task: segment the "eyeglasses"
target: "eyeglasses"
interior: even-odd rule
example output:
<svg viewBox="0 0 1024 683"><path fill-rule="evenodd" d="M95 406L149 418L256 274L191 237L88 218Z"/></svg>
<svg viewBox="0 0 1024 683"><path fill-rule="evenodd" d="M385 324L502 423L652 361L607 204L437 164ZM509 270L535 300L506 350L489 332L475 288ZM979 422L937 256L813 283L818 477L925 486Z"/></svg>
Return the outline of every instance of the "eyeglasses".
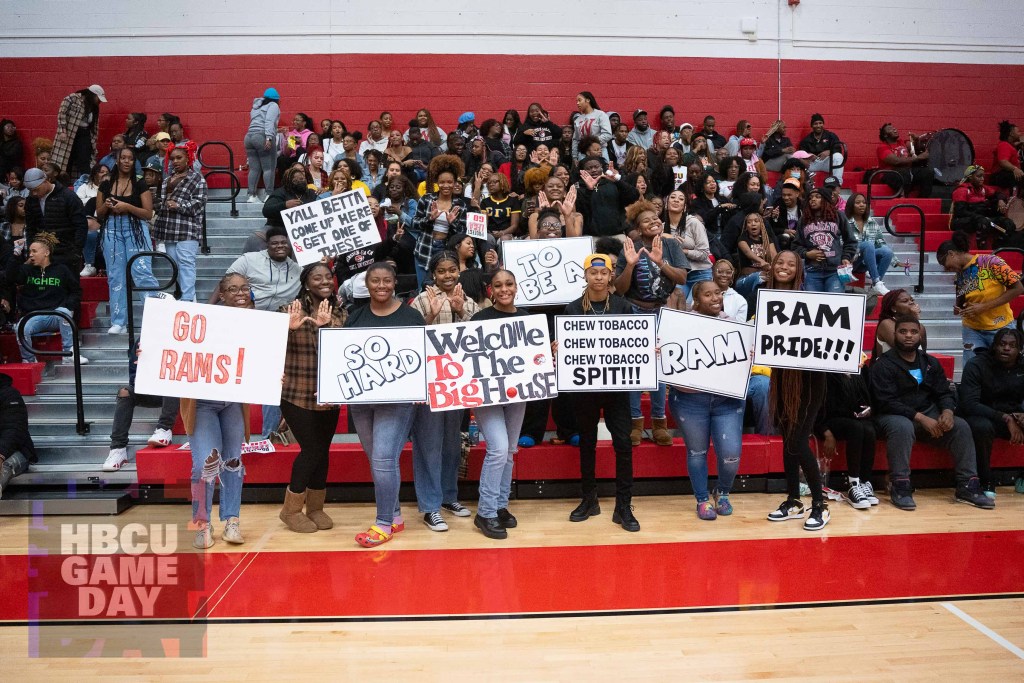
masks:
<svg viewBox="0 0 1024 683"><path fill-rule="evenodd" d="M557 222L544 222L540 224L539 223L539 227L543 229L561 229L562 225Z"/></svg>
<svg viewBox="0 0 1024 683"><path fill-rule="evenodd" d="M242 293L250 294L251 288L247 284L242 286L231 286L224 289L225 292L230 295L234 295Z"/></svg>

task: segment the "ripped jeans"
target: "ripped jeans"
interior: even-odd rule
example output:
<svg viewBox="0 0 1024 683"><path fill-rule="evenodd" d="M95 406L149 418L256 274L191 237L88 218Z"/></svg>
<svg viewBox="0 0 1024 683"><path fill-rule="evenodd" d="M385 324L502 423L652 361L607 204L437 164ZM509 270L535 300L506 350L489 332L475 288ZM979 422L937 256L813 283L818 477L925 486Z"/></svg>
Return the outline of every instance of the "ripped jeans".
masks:
<svg viewBox="0 0 1024 683"><path fill-rule="evenodd" d="M995 339L995 335L1000 330L976 330L965 325L962 327L963 355L963 361L964 365L975 356L979 350L990 348Z"/></svg>
<svg viewBox="0 0 1024 683"><path fill-rule="evenodd" d="M709 447L713 441L717 461L718 477L716 489L723 494L729 494L737 473L740 462L745 404L743 400L699 392L692 393L679 391L673 388L670 392L669 406L677 424L682 431L687 451L687 470L697 502L709 501L707 459Z"/></svg>
<svg viewBox="0 0 1024 683"><path fill-rule="evenodd" d="M239 516L244 470L241 460L241 452L245 437L245 425L241 404L220 401L196 400L194 432L189 435L192 455L191 491L192 495L193 522L210 522L216 480L220 478L221 486L219 512L221 522Z"/></svg>

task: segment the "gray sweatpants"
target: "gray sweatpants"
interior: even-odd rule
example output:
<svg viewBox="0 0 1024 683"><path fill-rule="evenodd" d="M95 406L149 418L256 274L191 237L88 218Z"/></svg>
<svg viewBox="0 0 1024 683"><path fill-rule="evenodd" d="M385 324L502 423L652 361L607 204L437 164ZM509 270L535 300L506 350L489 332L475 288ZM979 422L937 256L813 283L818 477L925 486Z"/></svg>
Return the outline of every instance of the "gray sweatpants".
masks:
<svg viewBox="0 0 1024 683"><path fill-rule="evenodd" d="M966 421L959 417L954 417L954 428L937 439L931 436L915 422L903 416L891 415L883 415L874 419L879 431L879 436L886 441L890 475L892 479L909 479L911 471L910 464L911 452L916 439L939 446L950 452L954 463L956 477L958 485L965 485L969 479L976 477L976 455L971 430ZM936 420L939 416L939 411L933 408L924 414Z"/></svg>
<svg viewBox="0 0 1024 683"><path fill-rule="evenodd" d="M262 175L267 194L273 191L276 167L277 151L276 146L272 140L270 151L265 149L265 137L258 133L247 133L244 139L244 144L249 169L248 174L248 196L256 195L259 180Z"/></svg>

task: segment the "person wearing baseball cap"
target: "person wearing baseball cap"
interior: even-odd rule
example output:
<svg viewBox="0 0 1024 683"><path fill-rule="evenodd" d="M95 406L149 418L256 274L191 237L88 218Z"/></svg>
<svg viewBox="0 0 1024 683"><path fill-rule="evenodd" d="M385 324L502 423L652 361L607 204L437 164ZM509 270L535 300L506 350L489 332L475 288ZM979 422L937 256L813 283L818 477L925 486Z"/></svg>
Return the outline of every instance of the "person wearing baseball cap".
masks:
<svg viewBox="0 0 1024 683"><path fill-rule="evenodd" d="M634 126L627 136L627 142L640 146L644 150L650 149L653 144L655 131L649 126L648 113L645 109L636 109L633 113L632 117L634 122Z"/></svg>
<svg viewBox="0 0 1024 683"><path fill-rule="evenodd" d="M82 258L88 230L87 218L83 203L75 192L57 182L50 182L43 170L32 168L25 172L23 184L30 192L25 204L26 244L31 244L39 232L51 233L58 241L52 246L50 257L52 263L64 264L77 277L83 267Z"/></svg>
<svg viewBox="0 0 1024 683"><path fill-rule="evenodd" d="M105 91L101 86L95 84L72 93L63 99L58 112L58 123L51 160L73 177L87 174L96 162L99 116L99 104L107 102Z"/></svg>
<svg viewBox="0 0 1024 683"><path fill-rule="evenodd" d="M843 144L835 133L826 129L823 116L819 113L814 113L810 120L811 132L799 142L799 150L808 153L812 156L808 169L812 176L817 172L830 172L842 185L843 171L844 158L842 152Z"/></svg>
<svg viewBox="0 0 1024 683"><path fill-rule="evenodd" d="M247 190L247 203L263 203L256 191L261 177L262 177L266 194L273 192L277 158L276 139L280 116L280 96L275 87L267 87L261 97L255 97L251 105L249 126L243 140L248 167ZM161 149L161 156L166 157L166 151Z"/></svg>
<svg viewBox="0 0 1024 683"><path fill-rule="evenodd" d="M569 515L570 522L581 522L600 513L596 479L596 453L598 421L603 410L605 424L611 435L616 458L616 502L612 520L628 531L640 531L640 525L633 514L631 502L633 475L629 393L620 391L594 391L575 393L576 416L578 420L582 501ZM587 285L582 297L566 306L565 314L571 316L615 314L631 315L633 311L629 302L613 293L614 259L609 254L595 253L585 257L582 264Z"/></svg>
<svg viewBox="0 0 1024 683"><path fill-rule="evenodd" d="M990 239L995 241L995 246L1016 246L1016 224L1006 216L1007 198L998 188L985 184L986 169L980 165L969 165L965 170L963 180L953 191L952 200L950 229L967 234L976 234L977 249L986 249Z"/></svg>

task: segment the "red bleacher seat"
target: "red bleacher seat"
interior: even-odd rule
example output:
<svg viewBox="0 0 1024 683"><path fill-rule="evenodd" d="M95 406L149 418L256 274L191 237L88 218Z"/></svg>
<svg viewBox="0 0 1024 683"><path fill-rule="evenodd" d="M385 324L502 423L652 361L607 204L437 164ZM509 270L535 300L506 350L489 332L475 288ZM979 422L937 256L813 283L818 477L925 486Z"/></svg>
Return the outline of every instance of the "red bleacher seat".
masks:
<svg viewBox="0 0 1024 683"><path fill-rule="evenodd" d="M13 386L24 396L32 396L36 394L36 385L41 381L45 363L37 362L35 363L10 363L0 366L0 373L9 375L12 379Z"/></svg>
<svg viewBox="0 0 1024 683"><path fill-rule="evenodd" d="M109 289L106 277L84 277L80 280L82 291L82 302L104 302L109 300Z"/></svg>

